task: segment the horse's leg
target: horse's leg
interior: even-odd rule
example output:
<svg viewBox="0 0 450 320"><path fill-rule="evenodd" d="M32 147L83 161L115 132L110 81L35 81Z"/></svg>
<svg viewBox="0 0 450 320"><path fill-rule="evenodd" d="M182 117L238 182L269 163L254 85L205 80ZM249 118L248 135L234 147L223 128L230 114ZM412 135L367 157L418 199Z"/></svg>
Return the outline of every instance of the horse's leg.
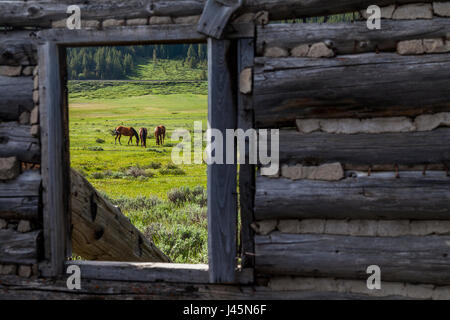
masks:
<svg viewBox="0 0 450 320"><path fill-rule="evenodd" d="M121 146L121 134L119 132L119 143Z"/></svg>
<svg viewBox="0 0 450 320"><path fill-rule="evenodd" d="M116 144L118 135L116 132L115 140L115 144Z"/></svg>

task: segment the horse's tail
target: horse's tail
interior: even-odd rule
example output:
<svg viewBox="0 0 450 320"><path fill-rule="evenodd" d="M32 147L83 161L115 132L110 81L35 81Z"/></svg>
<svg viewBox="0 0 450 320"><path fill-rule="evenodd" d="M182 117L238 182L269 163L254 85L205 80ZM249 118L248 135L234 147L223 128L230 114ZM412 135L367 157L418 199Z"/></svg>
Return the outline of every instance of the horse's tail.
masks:
<svg viewBox="0 0 450 320"><path fill-rule="evenodd" d="M143 131L143 134L144 142L147 138L148 133L146 128L145 127Z"/></svg>

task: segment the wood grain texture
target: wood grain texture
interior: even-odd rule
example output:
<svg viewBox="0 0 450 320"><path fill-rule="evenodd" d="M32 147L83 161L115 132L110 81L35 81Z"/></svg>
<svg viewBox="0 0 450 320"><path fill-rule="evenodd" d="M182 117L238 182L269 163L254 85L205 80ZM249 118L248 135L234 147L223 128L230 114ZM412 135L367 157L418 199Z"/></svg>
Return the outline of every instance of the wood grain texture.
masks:
<svg viewBox="0 0 450 320"><path fill-rule="evenodd" d="M11 219L18 220L22 219L35 221L39 220L39 196L15 197L2 197L0 194L0 219Z"/></svg>
<svg viewBox="0 0 450 320"><path fill-rule="evenodd" d="M329 235L299 235L274 233L269 236L255 236L256 268L257 272L272 274L331 277L354 279L368 279L366 268L371 265L378 265L381 270L381 278L385 281L394 281L418 283L450 284L450 275L448 271L450 267L450 245L449 247L450 236L434 236L418 237L414 236L392 237L364 237Z"/></svg>
<svg viewBox="0 0 450 320"><path fill-rule="evenodd" d="M442 142L450 140L450 128L439 128L431 131L399 133L361 134L331 134L320 132L315 132L307 134L302 134L294 130L280 130L279 145L279 153L280 161L285 163L289 162L293 163L312 162L318 163L335 162L352 165L373 165L377 164L406 165L434 163L445 163L450 162L450 146Z"/></svg>
<svg viewBox="0 0 450 320"><path fill-rule="evenodd" d="M394 53L344 55L331 59L297 58L256 58L254 80L254 104L256 127L294 126L295 118L325 117L329 118L344 117L367 117L404 115L413 116L432 111L437 112L450 110L450 54L438 54L418 56L401 56Z"/></svg>
<svg viewBox="0 0 450 320"><path fill-rule="evenodd" d="M39 139L32 136L30 132L32 126L28 125L21 125L16 122L4 122L0 124L0 157L5 157L16 156L20 161L34 163L40 163L40 152Z"/></svg>
<svg viewBox="0 0 450 320"><path fill-rule="evenodd" d="M68 159L66 157L66 146L64 124L63 97L62 82L60 70L61 60L65 56L54 42L47 42L38 48L41 68L39 74L40 92L40 114L42 158L41 169L43 181L43 213L44 225L45 257L49 263L49 274L55 276L63 273L64 263L70 243L68 200L69 191L66 186L70 183Z"/></svg>
<svg viewBox="0 0 450 320"><path fill-rule="evenodd" d="M188 264L166 263L147 263L125 262L88 261L87 261L68 261L65 266L76 265L80 267L82 276L85 279L108 280L136 281L139 282L163 282L196 283L208 283L209 279L208 272L208 266L204 264Z"/></svg>
<svg viewBox="0 0 450 320"><path fill-rule="evenodd" d="M233 282L235 278L236 242L237 208L237 200L236 193L237 187L236 174L237 168L236 164L210 164L207 169L208 179L207 185L208 199L208 249L210 281L215 283L226 282ZM208 38L208 84L209 88L208 103L208 119L210 127L220 130L225 137L225 129L236 129L236 94L235 81L236 77L235 62L236 48L230 40L217 40ZM222 152L225 160L227 152Z"/></svg>
<svg viewBox="0 0 450 320"><path fill-rule="evenodd" d="M368 29L365 21L350 23L329 23L273 24L257 27L257 55L263 55L265 48L272 47L279 47L291 50L297 46L303 44L313 44L319 42L329 41L335 53L339 55L365 52L386 51L395 51L397 42L403 40L445 38L450 36L450 20L445 18L435 18L431 20L383 20L381 30L372 30Z"/></svg>
<svg viewBox="0 0 450 320"><path fill-rule="evenodd" d="M207 37L196 30L197 25L177 24L164 25L130 26L99 30L87 29L76 30L60 29L48 29L37 32L37 40L42 42L49 41L55 41L61 44L77 46L108 45L134 44L169 43L175 43L206 42ZM254 27L253 23L234 24L232 29L226 30L225 38L253 37L254 33Z"/></svg>
<svg viewBox="0 0 450 320"><path fill-rule="evenodd" d="M253 255L251 255L254 251L254 233L250 225L254 220L253 214L255 183L255 165L249 164L248 157L247 154L245 164L239 164L239 199L241 222L241 241L240 248L241 246L242 267L248 267L253 266ZM239 92L238 97L237 127L245 131L254 127L253 105L251 95L243 94ZM242 39L238 41L238 70L239 74L244 69L253 67L254 49L254 39ZM246 147L246 153L248 153L248 141Z"/></svg>
<svg viewBox="0 0 450 320"><path fill-rule="evenodd" d="M232 15L242 4L244 0L206 0L204 8L197 27L197 31L206 35L213 38L218 39L222 38L223 33L228 22Z"/></svg>
<svg viewBox="0 0 450 320"><path fill-rule="evenodd" d="M82 175L71 169L71 209L72 231L72 240L73 252L87 260L142 262L170 262L170 259L161 251L135 227L127 217L121 213L120 209L114 206L99 193Z"/></svg>
<svg viewBox="0 0 450 320"><path fill-rule="evenodd" d="M265 177L257 177L256 182L255 205L255 220L288 218L341 219L351 218L356 219L398 219L445 220L450 218L450 208L448 204L450 200L450 177L446 176L445 172L428 172L424 177L421 172L400 172L400 178L396 179L394 171L387 173L374 173L370 176L349 177L337 182L333 182L306 180L273 179Z"/></svg>
<svg viewBox="0 0 450 320"><path fill-rule="evenodd" d="M208 284L209 280L209 267L205 264L190 264L168 263L147 263L125 262L89 261L68 261L65 266L76 265L80 267L83 279L108 280L145 282L150 283L152 282L187 283ZM242 269L236 271L236 283L243 284L253 283L253 269Z"/></svg>
<svg viewBox="0 0 450 320"><path fill-rule="evenodd" d="M41 179L41 176L38 171L34 170L28 170L19 175L16 179L12 180L4 181L0 181L0 198L15 198L15 197L23 199L25 197L38 197L39 195Z"/></svg>
<svg viewBox="0 0 450 320"><path fill-rule="evenodd" d="M0 299L48 299L52 300L59 299L96 299L100 298L109 300L126 299L158 299L177 300L181 299L194 300L200 299L217 300L221 299L234 300L310 299L407 299L409 295L391 289L391 284L386 282L381 293L376 295L372 292L358 293L353 293L349 291L340 292L333 288L318 290L289 290L271 289L265 286L245 285L238 285L234 286L215 284L201 284L181 283L159 282L147 283L132 281L121 281L91 280L83 282L81 290L67 290L66 279L51 280L47 279L25 279L14 276L0 276ZM341 280L342 285L348 284L349 280ZM402 283L391 283L394 285L402 286ZM440 298L439 292L436 292L435 297ZM322 281L317 278L318 286ZM423 288L418 285L417 290ZM315 284L309 279L309 283Z"/></svg>
<svg viewBox="0 0 450 320"><path fill-rule="evenodd" d="M33 109L34 105L32 97L33 89L33 81L32 77L14 77L0 76L0 121L17 121L21 113L25 111L30 111Z"/></svg>
<svg viewBox="0 0 450 320"><path fill-rule="evenodd" d="M6 264L10 263L19 264L32 264L37 263L40 256L41 231L36 231L24 233L17 232L11 229L0 230L0 263Z"/></svg>
<svg viewBox="0 0 450 320"><path fill-rule="evenodd" d="M112 18L119 19L126 18L131 19L152 16L170 16L174 17L183 16L200 15L207 0L131 0L127 1L108 0L108 1L79 3L84 19L107 19ZM376 5L383 6L391 4L417 3L432 2L429 0L343 0L338 2L331 0L246 0L238 13L268 11L272 20L325 15L366 9L370 5ZM0 2L0 25L19 26L34 26L49 27L52 21L60 20L67 17L66 11L68 5L73 4L70 0L48 0L44 1L28 1Z"/></svg>

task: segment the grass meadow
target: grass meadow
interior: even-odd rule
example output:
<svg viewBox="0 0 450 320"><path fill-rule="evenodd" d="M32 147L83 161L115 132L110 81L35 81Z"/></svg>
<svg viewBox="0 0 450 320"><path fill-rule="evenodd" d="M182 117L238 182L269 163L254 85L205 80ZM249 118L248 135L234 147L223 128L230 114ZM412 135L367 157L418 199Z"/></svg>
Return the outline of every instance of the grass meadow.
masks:
<svg viewBox="0 0 450 320"><path fill-rule="evenodd" d="M194 121L202 121L205 130L207 125L207 82L183 83L168 82L157 83L74 81L69 81L69 122L71 167L83 174L94 187L122 209L134 224L175 262L182 263L207 263L206 182L207 181L206 164L174 165L171 160L172 149L179 142L171 140L171 134L177 128L185 128L192 132ZM148 128L149 136L146 148L137 145L133 137L133 144L128 145L128 137L123 136L121 140L122 144L115 144L112 130L119 125L132 126L138 131L140 127ZM167 128L165 144L157 147L153 134L153 128L161 124ZM148 65L137 68L146 74L151 73ZM178 74L185 75L190 70L181 70ZM174 67L167 61L167 69Z"/></svg>

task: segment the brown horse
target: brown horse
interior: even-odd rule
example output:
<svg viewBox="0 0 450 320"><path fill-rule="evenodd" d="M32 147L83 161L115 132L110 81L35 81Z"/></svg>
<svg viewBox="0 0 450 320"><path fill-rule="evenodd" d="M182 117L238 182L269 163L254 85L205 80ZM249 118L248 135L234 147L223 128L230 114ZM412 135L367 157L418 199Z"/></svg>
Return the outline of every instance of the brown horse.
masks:
<svg viewBox="0 0 450 320"><path fill-rule="evenodd" d="M115 145L118 137L119 141L119 144L121 144L120 140L122 135L131 137L129 138L128 144L133 141L132 140L133 136L136 137L136 141L137 147L139 144L139 138L138 134L134 128L132 127L117 126L119 127L115 128Z"/></svg>
<svg viewBox="0 0 450 320"><path fill-rule="evenodd" d="M139 130L139 134L141 141L141 146L146 147L147 131L147 129L145 128L140 128Z"/></svg>
<svg viewBox="0 0 450 320"><path fill-rule="evenodd" d="M165 126L161 125L160 125L156 127L155 128L154 133L157 145L163 145L165 137L166 130Z"/></svg>

